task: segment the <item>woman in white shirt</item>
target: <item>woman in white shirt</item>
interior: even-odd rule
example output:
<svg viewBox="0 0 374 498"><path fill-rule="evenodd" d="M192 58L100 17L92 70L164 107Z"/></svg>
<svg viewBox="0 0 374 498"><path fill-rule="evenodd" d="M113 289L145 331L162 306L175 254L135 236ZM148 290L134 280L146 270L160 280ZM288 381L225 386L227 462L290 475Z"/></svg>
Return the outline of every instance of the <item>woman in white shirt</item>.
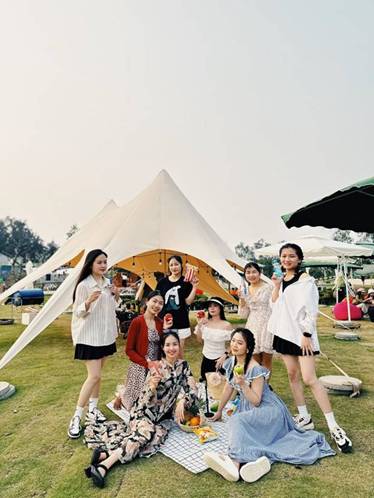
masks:
<svg viewBox="0 0 374 498"><path fill-rule="evenodd" d="M230 342L233 329L231 324L226 320L224 312L224 306L222 300L217 297L212 297L208 302L208 318L200 318L195 329L195 333L199 342L203 343L203 357L201 365L201 379L206 380L205 373L212 372L216 372L223 364L229 355L226 348L226 342Z"/></svg>
<svg viewBox="0 0 374 498"><path fill-rule="evenodd" d="M100 388L101 374L106 357L116 353L116 338L118 334L115 310L119 293L119 289L112 285L104 276L107 270L107 254L98 248L88 253L73 293L72 337L75 348L75 359L86 361L87 377L82 386L75 412L69 424L68 434L71 439L79 438L82 429L80 423L85 406L89 403L89 414L102 423L106 418L97 407Z"/></svg>
<svg viewBox="0 0 374 498"><path fill-rule="evenodd" d="M273 308L268 327L274 336L273 348L281 354L286 367L294 399L298 409L298 413L294 418L297 427L305 430L314 429L314 425L310 414L307 409L301 377L307 386L311 388L313 395L325 417L331 434L339 450L345 453L352 451L352 444L345 432L336 422L326 390L316 375L315 356L319 354L320 350L316 326L319 295L314 279L307 274L300 271L303 255L302 249L298 245L291 243L282 245L279 254L284 275L280 278L273 274L274 289L272 294Z"/></svg>

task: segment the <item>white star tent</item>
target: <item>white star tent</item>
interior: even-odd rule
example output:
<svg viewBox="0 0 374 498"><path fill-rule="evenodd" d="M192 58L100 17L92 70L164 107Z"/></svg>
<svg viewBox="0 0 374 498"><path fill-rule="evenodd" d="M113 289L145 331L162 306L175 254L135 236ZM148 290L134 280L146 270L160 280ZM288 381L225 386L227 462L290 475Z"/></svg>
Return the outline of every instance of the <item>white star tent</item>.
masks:
<svg viewBox="0 0 374 498"><path fill-rule="evenodd" d="M192 205L173 181L167 172L162 170L151 184L131 201L120 208L112 200L97 215L62 246L48 261L0 295L0 303L19 289L26 287L44 275L69 262L75 267L63 283L24 331L0 361L0 369L4 366L63 312L71 305L73 288L87 252L96 248L103 249L108 255L108 266L118 266L139 274L154 289L156 282L153 272L166 270L166 258L172 254L180 254L187 261L199 267L200 289L211 295L217 295L233 303L233 297L220 286L212 274L212 268L237 288L241 285L241 278L235 269L242 269L245 262L237 257Z"/></svg>

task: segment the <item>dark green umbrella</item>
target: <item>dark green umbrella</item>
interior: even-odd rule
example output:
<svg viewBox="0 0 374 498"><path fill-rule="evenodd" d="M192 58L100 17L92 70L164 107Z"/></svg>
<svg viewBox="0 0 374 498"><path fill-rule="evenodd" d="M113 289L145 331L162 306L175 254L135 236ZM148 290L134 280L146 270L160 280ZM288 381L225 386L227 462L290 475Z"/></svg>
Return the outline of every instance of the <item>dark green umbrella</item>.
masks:
<svg viewBox="0 0 374 498"><path fill-rule="evenodd" d="M316 226L322 226L328 228L336 228L361 232L374 233L374 177L372 177L340 190L332 194L297 210L292 213L283 215L282 218L288 228L294 227L300 227L305 225Z"/></svg>

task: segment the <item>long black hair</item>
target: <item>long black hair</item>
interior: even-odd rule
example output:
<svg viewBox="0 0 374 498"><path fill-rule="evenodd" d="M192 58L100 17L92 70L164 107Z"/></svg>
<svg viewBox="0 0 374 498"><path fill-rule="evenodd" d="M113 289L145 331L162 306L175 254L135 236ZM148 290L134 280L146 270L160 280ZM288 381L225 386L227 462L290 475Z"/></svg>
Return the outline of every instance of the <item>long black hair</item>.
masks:
<svg viewBox="0 0 374 498"><path fill-rule="evenodd" d="M302 264L304 257L304 255L302 249L299 245L292 243L286 243L280 248L279 253L279 258L281 255L283 250L286 249L290 249L294 250L296 254L300 261L295 271L296 275L300 272L300 268ZM284 270L283 266L281 270Z"/></svg>
<svg viewBox="0 0 374 498"><path fill-rule="evenodd" d="M93 264L97 257L101 255L108 257L106 253L103 250L99 249L94 249L87 253L84 263L84 264L79 275L73 292L73 302L75 302L76 292L77 287L81 281L82 281L86 278L91 274L92 274L92 270Z"/></svg>
<svg viewBox="0 0 374 498"><path fill-rule="evenodd" d="M177 339L179 345L180 347L180 339L178 333L174 331L166 331L161 337L160 346L161 344L161 357L164 358L166 357L164 350L165 343L167 338L171 336Z"/></svg>
<svg viewBox="0 0 374 498"><path fill-rule="evenodd" d="M244 267L243 272L243 276L245 281L250 285L250 281L249 283L246 277L245 274L245 273L248 268L253 268L258 271L261 276L262 271L261 267L255 262L248 262Z"/></svg>
<svg viewBox="0 0 374 498"><path fill-rule="evenodd" d="M220 310L220 319L226 321L226 319L224 311L224 305L222 301L219 297L213 297L210 299L208 299L207 304L207 308L209 308L210 303L212 303L218 305ZM211 319L212 317L208 310L208 319Z"/></svg>
<svg viewBox="0 0 374 498"><path fill-rule="evenodd" d="M244 365L244 375L245 375L250 361L252 357L255 345L255 340L253 334L249 329L242 327L238 327L233 331L231 335L231 340L236 333L241 334L246 344L247 350ZM233 376L233 368L230 374L229 380L231 380ZM234 368L237 363L237 359L238 358L234 357Z"/></svg>

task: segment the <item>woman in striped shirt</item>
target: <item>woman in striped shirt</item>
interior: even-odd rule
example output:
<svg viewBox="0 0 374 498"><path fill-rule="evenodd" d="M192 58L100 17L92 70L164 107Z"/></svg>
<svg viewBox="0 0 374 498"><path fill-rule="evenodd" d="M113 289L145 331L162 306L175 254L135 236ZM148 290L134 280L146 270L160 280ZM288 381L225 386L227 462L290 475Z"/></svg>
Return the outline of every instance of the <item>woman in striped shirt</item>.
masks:
<svg viewBox="0 0 374 498"><path fill-rule="evenodd" d="M75 347L75 359L86 361L87 377L82 386L75 412L69 424L68 434L71 439L79 438L81 431L80 423L84 408L89 403L89 414L102 423L106 418L97 407L100 388L101 372L107 356L113 355L116 351L116 338L118 334L115 312L119 289L112 285L104 276L107 270L107 254L98 248L88 253L74 290L73 298L72 336Z"/></svg>

